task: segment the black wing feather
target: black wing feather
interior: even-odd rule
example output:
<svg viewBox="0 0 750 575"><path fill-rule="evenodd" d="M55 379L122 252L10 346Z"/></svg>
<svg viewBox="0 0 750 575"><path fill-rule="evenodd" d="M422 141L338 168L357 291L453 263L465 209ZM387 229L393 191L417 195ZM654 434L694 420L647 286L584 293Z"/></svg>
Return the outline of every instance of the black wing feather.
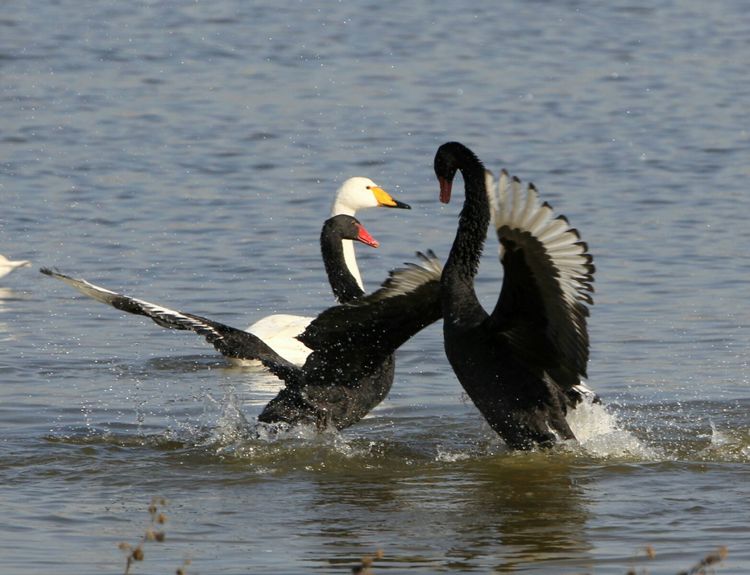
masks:
<svg viewBox="0 0 750 575"><path fill-rule="evenodd" d="M147 317L164 328L180 330L190 330L202 336L218 351L227 357L238 359L253 359L262 360L273 372L285 373L293 365L285 360L259 338L253 334L194 314L179 311L111 291L79 278L75 278L47 268L42 268L40 272L67 283L85 295L125 312Z"/></svg>
<svg viewBox="0 0 750 575"><path fill-rule="evenodd" d="M380 289L351 303L331 307L320 314L298 338L313 350L303 367L308 380L343 382L347 380L354 383L377 368L399 347L422 329L442 316L440 300L440 277L442 268L434 253L418 254L421 264L407 263L405 268L393 270Z"/></svg>
<svg viewBox="0 0 750 575"><path fill-rule="evenodd" d="M587 246L563 216L554 217L552 209L547 203L539 204L537 190L531 184L523 191L518 180L509 183L501 177L493 207L493 217L501 247L501 260L504 270L503 285L495 308L490 317L499 337L513 348L516 355L534 365L543 367L561 388L567 389L580 383L580 378L585 377L589 355L589 342L587 326L588 308L585 304L593 304L591 296L594 268Z"/></svg>

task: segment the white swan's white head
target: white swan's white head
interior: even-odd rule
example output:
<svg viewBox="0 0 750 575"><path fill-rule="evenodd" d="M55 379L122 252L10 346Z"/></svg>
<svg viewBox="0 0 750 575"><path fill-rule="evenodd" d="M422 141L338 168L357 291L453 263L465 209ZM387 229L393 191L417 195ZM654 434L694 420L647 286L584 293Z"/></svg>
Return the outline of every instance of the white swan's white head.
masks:
<svg viewBox="0 0 750 575"><path fill-rule="evenodd" d="M363 177L352 177L343 182L337 192L331 211L331 216L344 215L355 216L357 210L378 207L386 207L410 209L410 206L395 199L382 188L370 179ZM356 261L356 257L352 240L342 240L346 266L360 287L364 290L364 285Z"/></svg>
<svg viewBox="0 0 750 575"><path fill-rule="evenodd" d="M370 179L363 177L352 177L343 182L336 195L331 212L331 216L342 215L354 216L359 209L379 207L386 207L410 209L409 205L396 200L382 188Z"/></svg>

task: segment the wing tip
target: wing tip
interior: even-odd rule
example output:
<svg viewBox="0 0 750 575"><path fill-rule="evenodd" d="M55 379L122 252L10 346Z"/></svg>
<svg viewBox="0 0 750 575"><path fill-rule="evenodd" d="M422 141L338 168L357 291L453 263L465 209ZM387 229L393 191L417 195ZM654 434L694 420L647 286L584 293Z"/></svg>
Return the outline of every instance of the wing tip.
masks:
<svg viewBox="0 0 750 575"><path fill-rule="evenodd" d="M43 274L54 278L57 277L57 278L64 277L68 277L54 269L47 267L40 267L39 272Z"/></svg>
<svg viewBox="0 0 750 575"><path fill-rule="evenodd" d="M570 225L569 219L563 214L556 214L550 202L540 200L538 189L532 181L527 184L525 190L520 186L521 180L516 176L511 176L504 168L499 174L512 182L507 191L498 190L493 203L493 218L501 247L509 242L522 245L526 242L533 241L537 243L555 269L555 279L564 293L578 301L593 305L593 299L589 294L593 292L594 274L596 270L588 243L582 240L580 231ZM501 250L501 260L505 251Z"/></svg>

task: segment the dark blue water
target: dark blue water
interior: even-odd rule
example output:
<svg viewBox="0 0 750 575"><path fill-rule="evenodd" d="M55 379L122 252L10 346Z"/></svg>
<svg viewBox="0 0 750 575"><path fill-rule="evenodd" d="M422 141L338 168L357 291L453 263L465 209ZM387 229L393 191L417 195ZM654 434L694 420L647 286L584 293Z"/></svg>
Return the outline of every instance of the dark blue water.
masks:
<svg viewBox="0 0 750 575"><path fill-rule="evenodd" d="M173 572L189 558L188 573L349 573L365 554L381 551L374 573L503 572L624 574L631 567L662 575L685 570L722 545L728 550L719 573L750 572L750 444L748 199L750 16L743 2L554 2L476 2L463 8L432 3L18 2L4 2L0 25L0 253L35 263L0 280L0 508L3 514L0 560L2 573L122 573L126 562L118 543L137 544L148 526L151 497L166 497L166 541L146 543L144 560L132 572ZM366 175L415 208L411 211L371 210L359 215L382 248L357 252L366 283L371 289L419 248L447 255L460 207L439 205L431 158L446 140L462 140L496 171L502 167L537 185L543 198L568 217L589 244L597 265L589 384L604 397L607 409L588 409L574 423L581 443L544 453L509 454L463 394L443 355L440 325L431 326L399 351L392 394L368 418L340 434L255 437L253 421L278 384L257 369L232 368L196 335L163 331L144 318L127 317L37 273L39 266L55 266L116 290L242 327L272 311L314 314L332 302L318 253L317 237L339 182L352 175ZM501 270L490 242L476 289L490 308L499 289Z"/></svg>

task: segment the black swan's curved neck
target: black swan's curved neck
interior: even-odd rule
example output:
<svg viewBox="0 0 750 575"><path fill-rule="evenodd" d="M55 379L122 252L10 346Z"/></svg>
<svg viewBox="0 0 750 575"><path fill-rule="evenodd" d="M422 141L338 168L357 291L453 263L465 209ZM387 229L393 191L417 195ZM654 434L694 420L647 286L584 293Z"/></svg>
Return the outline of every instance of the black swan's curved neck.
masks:
<svg viewBox="0 0 750 575"><path fill-rule="evenodd" d="M490 219L490 214L485 179L485 169L481 161L467 148L461 144L454 142L441 146L437 156L443 155L449 164L462 173L465 189L465 201L460 216L457 232L447 261L443 271L442 284L445 291L443 301L454 307L464 307L468 305L479 305L473 286L473 280L477 273Z"/></svg>
<svg viewBox="0 0 750 575"><path fill-rule="evenodd" d="M327 276L333 292L337 300L342 303L350 302L364 295L364 291L348 267L344 253L343 240L341 236L327 226L324 226L320 237L321 251Z"/></svg>

